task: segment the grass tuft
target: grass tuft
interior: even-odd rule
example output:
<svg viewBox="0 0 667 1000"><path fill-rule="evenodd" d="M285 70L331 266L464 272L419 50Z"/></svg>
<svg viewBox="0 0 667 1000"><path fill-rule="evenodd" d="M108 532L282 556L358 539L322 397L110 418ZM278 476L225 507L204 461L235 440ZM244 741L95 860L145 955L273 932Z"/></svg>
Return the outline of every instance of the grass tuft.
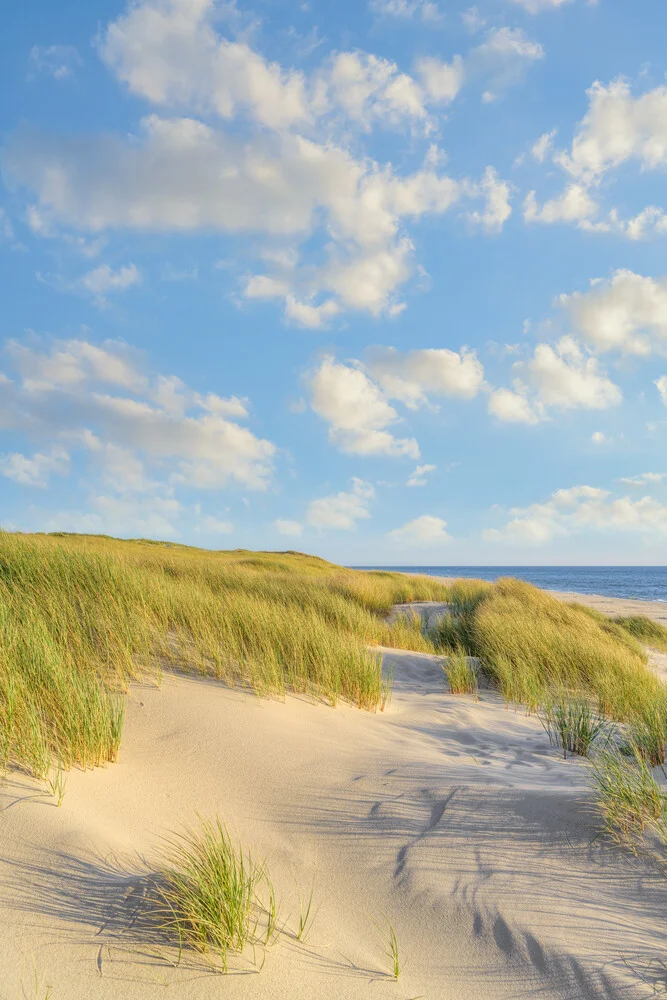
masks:
<svg viewBox="0 0 667 1000"><path fill-rule="evenodd" d="M65 796L67 781L65 774L62 767L58 767L54 772L52 776L47 777L47 789L49 793L56 798L57 807L61 806Z"/></svg>
<svg viewBox="0 0 667 1000"><path fill-rule="evenodd" d="M448 655L443 664L443 669L452 694L478 694L478 677L476 667L461 650Z"/></svg>
<svg viewBox="0 0 667 1000"><path fill-rule="evenodd" d="M567 759L567 752L588 758L596 742L603 734L609 736L609 724L593 711L589 700L584 697L574 698L562 694L547 702L540 714L540 720L549 737L551 744L563 748L563 756Z"/></svg>
<svg viewBox="0 0 667 1000"><path fill-rule="evenodd" d="M641 643L667 653L667 628L654 620L642 615L636 616L618 616L613 618L612 622L621 628Z"/></svg>
<svg viewBox="0 0 667 1000"><path fill-rule="evenodd" d="M596 795L597 806L604 819L605 831L618 843L635 851L647 831L653 831L663 842L667 842L667 799L655 779L643 753L630 744L623 753L613 746L601 750L590 759L591 779Z"/></svg>
<svg viewBox="0 0 667 1000"><path fill-rule="evenodd" d="M258 924L257 916L253 924L253 911L257 906L257 889L262 880L268 884L269 906L263 906L266 922L266 932L262 943L267 944L275 933L277 921L277 907L273 888L263 868L254 864L241 848L234 845L226 829L219 820L202 822L198 829L188 829L167 841L156 881L156 916L168 937L177 940L180 947L188 947L202 953L213 952L219 957L223 971L227 971L227 956L230 951L242 954Z"/></svg>

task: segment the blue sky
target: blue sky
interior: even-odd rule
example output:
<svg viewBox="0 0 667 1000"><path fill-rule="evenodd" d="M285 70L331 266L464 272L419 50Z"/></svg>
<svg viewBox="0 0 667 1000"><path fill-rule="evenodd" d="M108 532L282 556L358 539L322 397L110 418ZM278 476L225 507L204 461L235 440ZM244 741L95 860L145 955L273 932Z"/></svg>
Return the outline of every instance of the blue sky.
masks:
<svg viewBox="0 0 667 1000"><path fill-rule="evenodd" d="M350 564L666 563L667 559L667 258L667 94L664 49L667 8L656 0L485 0L474 7L419 0L223 3L213 0L33 1L2 13L0 253L2 272L0 499L2 525L23 530L73 530L170 539L217 548L299 548Z"/></svg>

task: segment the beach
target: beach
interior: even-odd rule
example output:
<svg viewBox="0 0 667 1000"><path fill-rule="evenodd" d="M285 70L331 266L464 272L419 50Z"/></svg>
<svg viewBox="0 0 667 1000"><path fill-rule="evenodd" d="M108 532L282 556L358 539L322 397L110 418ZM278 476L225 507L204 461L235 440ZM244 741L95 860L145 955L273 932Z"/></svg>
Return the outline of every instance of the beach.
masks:
<svg viewBox="0 0 667 1000"><path fill-rule="evenodd" d="M167 995L192 1000L217 997L250 998L458 998L631 998L651 995L664 951L664 879L651 860L631 856L597 836L599 822L591 806L585 762L551 746L537 717L508 709L498 692L483 689L478 697L450 695L445 688L439 656L386 648L383 665L394 672L393 698L383 712L368 713L340 703L335 709L291 693L282 700L263 699L212 681L165 674L161 682L132 685L119 761L104 768L70 771L62 807L43 791L44 784L12 772L0 787L0 959L2 1000L26 997L72 1000L136 1000ZM229 975L216 974L205 956L182 954L146 934L136 916L146 875L166 833L192 821L193 815L222 817L231 831L270 871L280 903L279 936L262 954L230 957ZM614 614L636 613L641 603L563 594ZM297 940L299 908L312 892L314 919L304 940ZM389 921L396 932L401 962L400 980L394 980L387 950ZM664 616L665 608L641 607L643 614Z"/></svg>

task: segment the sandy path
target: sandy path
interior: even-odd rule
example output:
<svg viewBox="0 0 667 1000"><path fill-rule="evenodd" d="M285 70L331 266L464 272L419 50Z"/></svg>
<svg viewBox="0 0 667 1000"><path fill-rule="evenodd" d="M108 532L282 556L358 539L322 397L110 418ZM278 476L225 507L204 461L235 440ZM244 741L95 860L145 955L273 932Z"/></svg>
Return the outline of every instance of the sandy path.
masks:
<svg viewBox="0 0 667 1000"><path fill-rule="evenodd" d="M184 1000L356 998L495 1000L534 996L580 1000L648 996L626 963L645 972L665 952L664 920L667 885L653 870L594 840L595 822L588 807L584 765L578 760L563 761L547 740L537 720L506 710L496 694L484 690L480 702L446 693L437 657L385 650L396 677L393 700L385 714L369 715L345 706L332 709L290 696L284 703L265 701L200 680L166 677L162 688L133 688L119 763L93 772L72 772L61 809L23 778L0 785L0 998L43 1000L50 985L50 1000L127 1000L169 996ZM285 935L270 949L259 975L247 961L233 962L233 976L215 976L194 959L174 969L140 924L132 924L138 854L150 861L158 835L192 820L195 812L223 816L258 858L265 858L276 883L288 929L296 925L298 886L306 896L314 877L318 916L305 945ZM389 915L399 936L404 969L398 984L388 977L384 945L372 923Z"/></svg>

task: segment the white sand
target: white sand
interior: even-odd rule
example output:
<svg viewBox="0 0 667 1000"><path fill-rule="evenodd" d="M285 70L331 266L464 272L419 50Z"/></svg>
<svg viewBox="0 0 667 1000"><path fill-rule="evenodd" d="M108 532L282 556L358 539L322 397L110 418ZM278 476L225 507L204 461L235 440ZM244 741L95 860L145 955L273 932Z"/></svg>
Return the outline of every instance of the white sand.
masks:
<svg viewBox="0 0 667 1000"><path fill-rule="evenodd" d="M161 689L139 685L132 690L119 763L102 770L70 773L61 809L31 781L15 777L0 787L0 999L44 1000L48 986L51 1000L127 1000L168 996L185 1000L365 998L476 1000L480 998L630 998L651 995L632 970L654 977L665 950L664 918L667 883L655 869L595 840L596 820L591 811L582 760L562 760L535 719L506 710L496 693L483 691L480 700L446 694L437 657L386 650L385 661L396 668L392 703L384 714L370 715L346 706L333 709L290 696L285 703L266 701L201 680L166 677ZM307 896L314 877L318 916L305 945L284 934L270 949L259 974L247 960L231 962L232 975L214 976L195 958L175 969L134 916L138 897L137 858L151 862L157 838L195 815L222 816L258 859L266 859L281 899L288 930L298 922L298 889ZM390 917L398 935L404 969L398 984L389 978L383 942L372 922Z"/></svg>

